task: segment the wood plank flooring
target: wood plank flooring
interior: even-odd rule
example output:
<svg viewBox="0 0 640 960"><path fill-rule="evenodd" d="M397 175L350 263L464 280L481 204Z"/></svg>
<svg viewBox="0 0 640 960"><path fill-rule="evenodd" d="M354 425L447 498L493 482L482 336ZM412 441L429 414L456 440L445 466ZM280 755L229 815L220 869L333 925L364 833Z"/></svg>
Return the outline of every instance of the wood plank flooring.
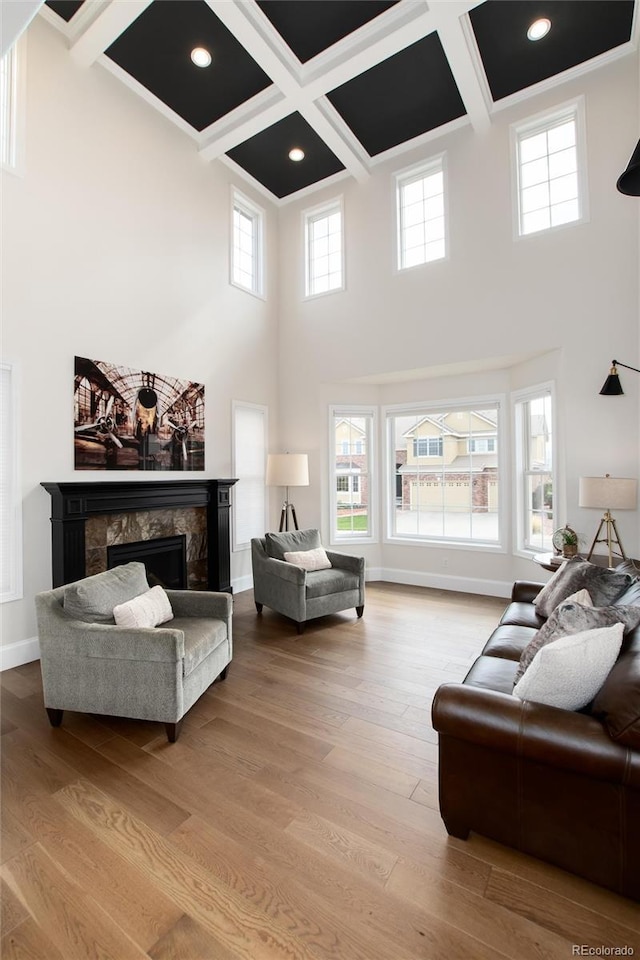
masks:
<svg viewBox="0 0 640 960"><path fill-rule="evenodd" d="M364 619L356 620L354 610L312 622L300 638L290 622L266 609L258 618L250 591L234 597L234 657L226 682L215 683L187 715L178 743L168 745L162 724L66 713L61 728L50 728L43 706L38 662L2 673L2 960L336 960L563 960L575 955L574 945L597 949L629 947L640 954L640 911L637 904L473 834L467 843L447 837L437 809L437 737L429 721L432 696L441 682L461 680L505 607L502 600L384 583L369 583Z"/></svg>

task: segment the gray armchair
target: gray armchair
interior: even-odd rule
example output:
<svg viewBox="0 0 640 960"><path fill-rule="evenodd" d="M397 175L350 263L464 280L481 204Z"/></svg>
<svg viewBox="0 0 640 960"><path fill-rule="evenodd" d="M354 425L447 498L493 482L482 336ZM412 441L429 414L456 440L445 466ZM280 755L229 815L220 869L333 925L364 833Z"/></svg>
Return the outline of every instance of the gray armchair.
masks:
<svg viewBox="0 0 640 960"><path fill-rule="evenodd" d="M309 571L284 560L284 552L303 552L321 547L319 532L313 528L308 530L279 533L267 533L265 537L252 539L252 561L255 605L259 615L265 605L295 621L298 633L303 633L305 621L354 607L359 618L363 616L365 597L365 559L326 550L331 568Z"/></svg>
<svg viewBox="0 0 640 960"><path fill-rule="evenodd" d="M177 740L184 715L216 678L225 679L232 656L232 599L230 594L182 590L166 590L175 617L163 625L149 628L116 626L112 608L148 591L144 564L132 562L82 580L36 595L36 604L45 706L52 726L60 726L64 710L119 716L164 722L170 743Z"/></svg>

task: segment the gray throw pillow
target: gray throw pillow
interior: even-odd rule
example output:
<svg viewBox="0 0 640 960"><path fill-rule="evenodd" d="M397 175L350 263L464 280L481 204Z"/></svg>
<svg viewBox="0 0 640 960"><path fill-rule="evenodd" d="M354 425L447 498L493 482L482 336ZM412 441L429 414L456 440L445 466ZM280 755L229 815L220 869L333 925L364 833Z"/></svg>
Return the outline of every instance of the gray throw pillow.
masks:
<svg viewBox="0 0 640 960"><path fill-rule="evenodd" d="M557 607L546 622L537 632L522 652L518 669L515 676L514 685L520 680L538 651L544 646L559 638L619 623L623 624L625 634L640 624L640 606L632 606L614 605L602 607L590 607L574 602L564 602Z"/></svg>
<svg viewBox="0 0 640 960"><path fill-rule="evenodd" d="M66 613L74 619L86 622L107 623L114 624L113 609L117 606L133 599L149 590L145 565L140 562L133 561L68 585L65 590L63 605Z"/></svg>
<svg viewBox="0 0 640 960"><path fill-rule="evenodd" d="M627 573L621 573L581 560L567 560L542 589L535 599L536 612L543 617L549 617L556 607L569 596L581 589L586 589L591 596L594 606L599 607L613 603L633 581Z"/></svg>
<svg viewBox="0 0 640 960"><path fill-rule="evenodd" d="M279 533L265 533L265 548L268 556L279 560L285 560L284 552L301 552L316 549L322 545L318 529L309 529Z"/></svg>

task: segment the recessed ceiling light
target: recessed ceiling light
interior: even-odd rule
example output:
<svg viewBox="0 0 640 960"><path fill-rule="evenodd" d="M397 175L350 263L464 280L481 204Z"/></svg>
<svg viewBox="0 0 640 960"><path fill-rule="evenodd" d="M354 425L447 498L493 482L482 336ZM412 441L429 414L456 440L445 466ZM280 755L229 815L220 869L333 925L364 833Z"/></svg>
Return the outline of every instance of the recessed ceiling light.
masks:
<svg viewBox="0 0 640 960"><path fill-rule="evenodd" d="M547 18L540 18L532 22L527 31L527 36L529 40L534 41L538 40L547 35L551 27L551 21Z"/></svg>
<svg viewBox="0 0 640 960"><path fill-rule="evenodd" d="M297 147L290 150L288 155L291 160L295 162L298 162L304 159L305 155L304 151L300 148Z"/></svg>
<svg viewBox="0 0 640 960"><path fill-rule="evenodd" d="M196 47L191 52L191 61L197 66L203 68L208 66L211 64L212 58L208 50L202 47Z"/></svg>

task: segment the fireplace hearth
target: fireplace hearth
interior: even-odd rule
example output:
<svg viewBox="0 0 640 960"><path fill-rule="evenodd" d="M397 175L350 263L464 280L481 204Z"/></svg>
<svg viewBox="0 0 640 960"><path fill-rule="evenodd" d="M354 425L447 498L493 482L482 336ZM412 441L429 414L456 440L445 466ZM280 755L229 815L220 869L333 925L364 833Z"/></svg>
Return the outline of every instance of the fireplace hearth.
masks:
<svg viewBox="0 0 640 960"><path fill-rule="evenodd" d="M60 483L41 483L51 497L52 553L52 578L54 587L77 580L107 568L109 547L159 538L186 535L187 587L232 592L230 577L230 491L236 479L214 479L210 480L168 480Z"/></svg>

